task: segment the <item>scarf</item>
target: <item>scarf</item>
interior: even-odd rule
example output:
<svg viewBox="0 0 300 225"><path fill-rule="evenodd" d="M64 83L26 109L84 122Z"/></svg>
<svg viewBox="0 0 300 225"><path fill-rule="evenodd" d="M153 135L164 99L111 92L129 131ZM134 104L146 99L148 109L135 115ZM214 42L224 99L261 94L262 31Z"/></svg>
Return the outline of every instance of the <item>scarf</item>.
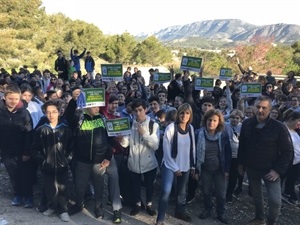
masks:
<svg viewBox="0 0 300 225"><path fill-rule="evenodd" d="M172 146L171 155L172 158L176 158L178 153L178 132L183 135L189 133L190 139L190 167L194 167L195 165L194 160L193 149L194 143L191 130L191 127L188 123L186 130L182 130L178 123L174 123L174 134Z"/></svg>
<svg viewBox="0 0 300 225"><path fill-rule="evenodd" d="M205 156L205 146L206 140L204 139L207 139L211 141L215 141L218 140L219 151L221 151L221 136L222 132L219 132L214 135L213 136L209 134L205 128L200 128L198 136L198 138L196 150L196 157L197 161L196 163L196 167L198 170L200 174L201 172L201 166L204 162Z"/></svg>

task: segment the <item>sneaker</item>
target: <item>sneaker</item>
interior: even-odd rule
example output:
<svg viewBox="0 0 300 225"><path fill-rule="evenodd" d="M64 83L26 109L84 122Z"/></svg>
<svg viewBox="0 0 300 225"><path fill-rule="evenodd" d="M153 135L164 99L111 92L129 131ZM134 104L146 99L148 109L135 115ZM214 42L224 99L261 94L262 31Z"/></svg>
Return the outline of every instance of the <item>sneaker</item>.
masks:
<svg viewBox="0 0 300 225"><path fill-rule="evenodd" d="M190 222L193 220L191 218L187 213L183 212L176 212L174 217L181 220L188 222Z"/></svg>
<svg viewBox="0 0 300 225"><path fill-rule="evenodd" d="M50 215L54 214L55 210L50 208L47 209L47 210L43 212L43 215L46 216L52 216Z"/></svg>
<svg viewBox="0 0 300 225"><path fill-rule="evenodd" d="M297 199L292 198L291 195L290 195L283 193L282 196L282 200L291 205L296 206L298 203Z"/></svg>
<svg viewBox="0 0 300 225"><path fill-rule="evenodd" d="M234 194L236 197L242 192L242 188L239 187L235 189Z"/></svg>
<svg viewBox="0 0 300 225"><path fill-rule="evenodd" d="M15 196L12 202L12 205L15 206L21 206L22 204L22 197L18 196Z"/></svg>
<svg viewBox="0 0 300 225"><path fill-rule="evenodd" d="M298 205L298 201L290 197L291 198L288 198L286 202L291 205L296 206Z"/></svg>
<svg viewBox="0 0 300 225"><path fill-rule="evenodd" d="M33 198L31 197L27 197L26 199L25 197L24 206L26 208L33 208L34 204L33 206Z"/></svg>
<svg viewBox="0 0 300 225"><path fill-rule="evenodd" d="M68 214L71 215L73 215L82 211L84 207L85 206L81 205L80 206L75 204L75 205L70 206L68 210Z"/></svg>
<svg viewBox="0 0 300 225"><path fill-rule="evenodd" d="M47 205L41 204L36 207L36 211L41 212L42 213L46 211L48 207L46 206Z"/></svg>
<svg viewBox="0 0 300 225"><path fill-rule="evenodd" d="M195 199L195 197L189 196L187 196L186 200L186 204L188 204L192 203Z"/></svg>
<svg viewBox="0 0 300 225"><path fill-rule="evenodd" d="M266 225L266 223L264 219L256 218L256 217L252 219L247 223L250 225Z"/></svg>
<svg viewBox="0 0 300 225"><path fill-rule="evenodd" d="M97 218L103 219L104 217L104 212L102 207L97 207L99 208L95 208L94 213L96 218L99 219Z"/></svg>
<svg viewBox="0 0 300 225"><path fill-rule="evenodd" d="M156 211L153 209L151 205L150 205L146 207L146 210L149 215L152 216L156 215Z"/></svg>
<svg viewBox="0 0 300 225"><path fill-rule="evenodd" d="M59 217L62 221L67 222L71 221L70 220L70 218L67 212L60 214Z"/></svg>
<svg viewBox="0 0 300 225"><path fill-rule="evenodd" d="M200 219L206 219L210 217L211 215L210 211L209 211L205 209L206 210L203 210L199 216Z"/></svg>
<svg viewBox="0 0 300 225"><path fill-rule="evenodd" d="M226 196L226 203L231 204L233 203L233 198L231 194L230 196Z"/></svg>
<svg viewBox="0 0 300 225"><path fill-rule="evenodd" d="M130 215L133 216L137 215L140 211L141 210L141 206L137 205L135 205L135 207L131 210Z"/></svg>
<svg viewBox="0 0 300 225"><path fill-rule="evenodd" d="M220 222L224 224L228 224L228 223L227 219L223 216L225 215L219 215L217 218Z"/></svg>
<svg viewBox="0 0 300 225"><path fill-rule="evenodd" d="M121 211L120 210L116 210L112 213L114 213L113 218L113 223L121 223L122 222L121 217Z"/></svg>

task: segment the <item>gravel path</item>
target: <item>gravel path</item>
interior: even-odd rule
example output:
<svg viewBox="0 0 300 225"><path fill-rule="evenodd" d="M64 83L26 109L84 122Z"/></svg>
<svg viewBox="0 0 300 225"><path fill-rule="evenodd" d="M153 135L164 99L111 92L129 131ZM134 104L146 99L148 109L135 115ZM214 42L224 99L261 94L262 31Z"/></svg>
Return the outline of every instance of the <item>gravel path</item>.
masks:
<svg viewBox="0 0 300 225"><path fill-rule="evenodd" d="M34 209L26 209L23 207L17 207L11 206L11 198L12 200L11 188L7 174L4 168L2 166L0 169L0 225L3 225L6 220L8 225L40 225L44 224L63 225L68 223L63 222L55 215L48 217L44 216ZM233 203L226 206L226 215L231 225L240 225L244 224L253 217L254 209L252 203L252 199L246 194L247 186L238 199L234 199ZM215 219L216 215L214 214L211 219L201 220L197 217L202 209L201 198L199 193L198 193L195 201L188 205L188 211L192 218L193 223L186 223L173 218L175 203L171 198L166 223L166 225L181 225L190 224L213 225L221 224ZM112 224L112 214L111 207L107 205L104 219L95 219L93 216L93 201L86 202L86 209L81 213L71 216L71 220L68 224L86 225ZM300 208L291 206L283 203L283 207L278 224L283 225L300 225ZM122 224L132 224L136 225L155 224L155 217L151 217L143 211L135 217L129 216L130 208L125 206L122 211ZM159 185L156 184L154 198L154 207L157 207L157 202L159 191ZM34 198L38 200L38 193Z"/></svg>

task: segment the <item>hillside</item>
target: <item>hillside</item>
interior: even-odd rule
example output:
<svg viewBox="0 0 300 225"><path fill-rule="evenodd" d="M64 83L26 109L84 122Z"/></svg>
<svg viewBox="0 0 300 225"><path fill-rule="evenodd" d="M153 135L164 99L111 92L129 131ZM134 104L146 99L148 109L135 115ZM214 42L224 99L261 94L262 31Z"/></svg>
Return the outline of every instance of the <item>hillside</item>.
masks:
<svg viewBox="0 0 300 225"><path fill-rule="evenodd" d="M284 24L278 24L258 26L236 19L227 19L225 20L209 20L196 22L180 26L171 26L155 32L138 34L136 38L140 39L144 39L152 35L156 37L161 41L168 44L173 45L180 43L181 46L198 47L212 47L210 46L218 47L226 45L231 45L237 43L249 43L253 38L258 37L269 39L276 43L291 44L299 40L300 40L300 25Z"/></svg>

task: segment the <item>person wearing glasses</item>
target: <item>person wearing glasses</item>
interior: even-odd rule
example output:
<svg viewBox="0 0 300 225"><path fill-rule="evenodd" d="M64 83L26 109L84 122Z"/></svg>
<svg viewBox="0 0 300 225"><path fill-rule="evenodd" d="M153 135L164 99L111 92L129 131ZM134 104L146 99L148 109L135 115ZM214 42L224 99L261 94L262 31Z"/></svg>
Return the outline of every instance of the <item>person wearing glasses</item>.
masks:
<svg viewBox="0 0 300 225"><path fill-rule="evenodd" d="M60 118L61 106L59 102L54 100L48 100L43 106L43 110L47 118L47 122L35 130L34 140L32 146L32 153L41 164L44 185L43 187L46 195L48 206L49 206L47 210L43 212L43 215L50 216L56 212L62 221L67 222L70 220L68 212L68 188L66 188L68 181L68 168L71 158L73 138L72 131Z"/></svg>

